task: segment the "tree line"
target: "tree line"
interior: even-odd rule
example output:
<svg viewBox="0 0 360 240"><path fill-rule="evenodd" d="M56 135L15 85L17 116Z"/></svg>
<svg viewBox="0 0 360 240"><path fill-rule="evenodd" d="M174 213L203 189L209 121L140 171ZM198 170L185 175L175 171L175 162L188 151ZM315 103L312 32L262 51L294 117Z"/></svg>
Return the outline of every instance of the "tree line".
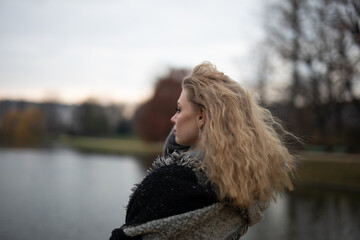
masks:
<svg viewBox="0 0 360 240"><path fill-rule="evenodd" d="M266 41L263 45L262 59L258 70L261 77L258 85L261 93L267 90L275 79L282 78L286 85L281 91L283 106L283 110L280 118L287 122L290 129L305 139L306 143L314 145L322 145L325 149L330 151L339 146L344 146L349 152L360 152L360 101L359 97L360 83L360 1L356 0L280 0L273 4L268 6L266 17ZM271 103L264 101L264 104L271 105Z"/></svg>
<svg viewBox="0 0 360 240"><path fill-rule="evenodd" d="M78 105L66 105L53 102L34 103L23 101L0 101L0 142L2 146L18 147L39 146L47 145L60 134L62 134L97 137L132 136L136 135L145 141L164 141L171 129L172 125L170 121L171 116L175 113L176 103L181 91L181 81L189 72L188 70L171 68L165 75L158 78L154 88L154 94L149 100L138 106L132 116L126 116L125 112L127 106L123 104L114 104L106 105L100 104L98 100L94 99L88 99Z"/></svg>

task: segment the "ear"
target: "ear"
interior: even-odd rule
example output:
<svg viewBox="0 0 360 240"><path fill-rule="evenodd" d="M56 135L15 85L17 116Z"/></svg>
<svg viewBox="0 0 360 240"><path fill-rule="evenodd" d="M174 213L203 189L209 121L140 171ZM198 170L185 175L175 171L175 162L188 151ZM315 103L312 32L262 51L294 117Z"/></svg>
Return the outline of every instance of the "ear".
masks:
<svg viewBox="0 0 360 240"><path fill-rule="evenodd" d="M202 110L204 109L200 109L198 115L198 128L201 129L204 125L206 121L206 113Z"/></svg>

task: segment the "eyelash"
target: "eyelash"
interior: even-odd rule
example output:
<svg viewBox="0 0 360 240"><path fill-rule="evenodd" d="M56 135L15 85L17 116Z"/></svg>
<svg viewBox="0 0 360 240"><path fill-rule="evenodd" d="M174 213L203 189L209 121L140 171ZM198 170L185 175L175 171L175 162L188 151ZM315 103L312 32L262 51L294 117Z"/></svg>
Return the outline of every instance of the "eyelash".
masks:
<svg viewBox="0 0 360 240"><path fill-rule="evenodd" d="M176 112L180 112L180 108L178 107L174 110L176 110Z"/></svg>

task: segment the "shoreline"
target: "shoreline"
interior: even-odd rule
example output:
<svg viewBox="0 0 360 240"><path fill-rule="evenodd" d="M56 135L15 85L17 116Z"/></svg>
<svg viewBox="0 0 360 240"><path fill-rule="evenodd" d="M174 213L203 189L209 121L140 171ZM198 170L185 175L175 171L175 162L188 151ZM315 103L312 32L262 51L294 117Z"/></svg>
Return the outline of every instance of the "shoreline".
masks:
<svg viewBox="0 0 360 240"><path fill-rule="evenodd" d="M328 188L346 191L360 191L360 155L355 154L333 153L311 152L301 152L299 155L298 167L296 171L293 175L293 182L295 187L318 188ZM119 137L105 138L61 135L56 141L58 144L82 151L112 154L132 155L136 157L142 157L162 155L163 146L164 142L147 143L135 137Z"/></svg>

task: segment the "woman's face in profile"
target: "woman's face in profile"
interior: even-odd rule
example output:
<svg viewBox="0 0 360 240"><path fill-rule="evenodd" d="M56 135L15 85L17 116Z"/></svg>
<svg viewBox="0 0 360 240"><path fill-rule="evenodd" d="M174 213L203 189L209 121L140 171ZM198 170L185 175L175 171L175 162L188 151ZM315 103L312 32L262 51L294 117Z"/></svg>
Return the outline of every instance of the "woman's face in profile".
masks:
<svg viewBox="0 0 360 240"><path fill-rule="evenodd" d="M171 121L174 125L174 130L175 140L177 144L187 146L195 146L198 140L199 129L198 128L198 121L200 117L200 110L195 110L191 103L188 100L188 90L183 89L177 103L178 107L177 107L175 115L171 119Z"/></svg>

